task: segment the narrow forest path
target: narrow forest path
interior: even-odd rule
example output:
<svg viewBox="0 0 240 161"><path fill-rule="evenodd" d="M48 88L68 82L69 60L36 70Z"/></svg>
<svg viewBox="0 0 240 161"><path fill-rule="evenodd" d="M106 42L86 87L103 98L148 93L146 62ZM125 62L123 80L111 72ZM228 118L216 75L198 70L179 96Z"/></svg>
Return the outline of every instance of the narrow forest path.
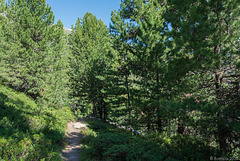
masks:
<svg viewBox="0 0 240 161"><path fill-rule="evenodd" d="M62 159L65 161L79 161L80 159L80 152L81 148L79 143L82 136L81 131L82 130L86 128L86 123L85 125L82 121L78 121L76 122L69 122L67 126L67 146L62 151Z"/></svg>

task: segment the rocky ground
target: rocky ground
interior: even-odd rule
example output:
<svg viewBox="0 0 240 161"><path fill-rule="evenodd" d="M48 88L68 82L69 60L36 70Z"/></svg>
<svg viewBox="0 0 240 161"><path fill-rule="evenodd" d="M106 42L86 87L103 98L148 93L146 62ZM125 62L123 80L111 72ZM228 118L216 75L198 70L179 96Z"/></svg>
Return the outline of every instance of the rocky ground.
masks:
<svg viewBox="0 0 240 161"><path fill-rule="evenodd" d="M84 130L86 128L86 124L85 124L81 121L77 121L79 122L69 122L67 126L67 146L62 151L62 159L65 161L79 161L80 159L80 152L81 148L79 144L81 137L82 137L81 130Z"/></svg>

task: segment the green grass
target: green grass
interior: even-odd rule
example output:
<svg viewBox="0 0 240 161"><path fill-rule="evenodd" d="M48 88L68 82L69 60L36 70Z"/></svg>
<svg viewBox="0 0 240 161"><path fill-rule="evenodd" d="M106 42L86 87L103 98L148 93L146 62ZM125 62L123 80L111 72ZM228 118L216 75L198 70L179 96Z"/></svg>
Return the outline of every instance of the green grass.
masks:
<svg viewBox="0 0 240 161"><path fill-rule="evenodd" d="M71 111L68 107L58 108L47 107L41 110L41 114L39 116L39 111L40 109L37 105L34 100L32 100L23 93L19 93L7 87L0 85L0 160L29 160L27 161L36 160L60 160L61 152L61 147L65 132L65 126L67 122L73 118Z"/></svg>

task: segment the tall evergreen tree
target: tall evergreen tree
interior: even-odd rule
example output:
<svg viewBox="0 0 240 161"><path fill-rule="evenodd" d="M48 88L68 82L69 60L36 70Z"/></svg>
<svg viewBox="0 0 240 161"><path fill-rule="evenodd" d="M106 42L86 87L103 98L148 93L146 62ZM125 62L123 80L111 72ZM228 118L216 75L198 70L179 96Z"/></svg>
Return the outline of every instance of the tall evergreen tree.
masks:
<svg viewBox="0 0 240 161"><path fill-rule="evenodd" d="M72 95L81 105L85 104L86 100L87 100L92 104L94 117L97 117L97 110L100 114L100 117L102 117L102 111L101 106L105 104L103 98L104 100L104 90L105 86L104 79L105 72L108 66L108 62L107 57L110 52L109 48L110 46L108 35L108 30L106 26L101 20L97 20L95 16L90 13L86 13L82 19L78 19L71 35L69 39L72 53L72 57L71 64L72 71L70 74L72 84L71 89L73 90Z"/></svg>
<svg viewBox="0 0 240 161"><path fill-rule="evenodd" d="M213 131L209 136L214 135L216 140L219 144L219 148L225 152L229 152L236 148L239 144L236 142L236 138L239 137L239 128L236 127L239 125L239 119L236 118L239 113L239 42L239 23L236 22L239 18L239 1L234 0L228 1L203 1L173 1L169 2L169 11L166 15L167 22L171 23L172 29L170 33L172 39L169 44L172 48L172 57L171 70L175 71L174 75L179 75L179 79L185 82L187 86L185 88L181 88L185 93L190 92L201 101L205 101L217 107L212 110L211 117L212 121L208 120L208 122L212 122L216 121L216 124L208 124ZM183 60L188 63L182 63ZM194 108L196 110L202 110ZM202 107L206 111L206 109Z"/></svg>
<svg viewBox="0 0 240 161"><path fill-rule="evenodd" d="M46 91L44 97L47 98L51 98L50 102L54 104L61 105L68 103L69 87L68 88L69 82L69 80L68 73L70 69L69 62L68 60L70 55L69 54L69 49L67 45L67 36L64 32L64 27L61 21L62 20L58 20L56 25L54 25L54 33L50 48L50 53L48 59L48 64L49 72L47 73L46 82L49 82L48 87L48 91Z"/></svg>
<svg viewBox="0 0 240 161"><path fill-rule="evenodd" d="M6 11L6 7L4 2L6 1L2 0L0 2L0 72L1 70L2 72L3 68L1 68L3 65L3 58L2 60L3 54L3 46L1 44L5 43L4 42L4 27L6 24L6 17L5 15Z"/></svg>
<svg viewBox="0 0 240 161"><path fill-rule="evenodd" d="M32 0L28 1L24 0L15 0L9 2L7 16L9 22L7 27L4 32L5 38L5 43L3 44L4 52L3 58L4 64L4 72L0 75L4 81L15 89L26 93L36 100L40 99L42 103L43 98L52 104L61 103L56 99L61 99L59 93L64 93L65 85L60 84L67 81L62 81L66 76L66 65L61 63L66 57L66 51L64 39L63 26L60 22L56 25L53 25L54 21L54 16L49 5L46 5L46 0ZM52 96L55 95L54 99L47 96Z"/></svg>
<svg viewBox="0 0 240 161"><path fill-rule="evenodd" d="M130 73L135 77L135 92L131 94L131 98L136 98L132 101L133 107L134 105L135 117L137 118L141 117L140 114L143 113L147 116L144 121L150 130L151 123L155 123L159 127L157 127L160 132L162 131L162 121L159 107L158 103L161 97L163 97L160 77L163 77L164 71L164 64L165 50L166 48L164 44L166 37L164 36L165 22L162 16L165 10L161 2L155 1L151 1L147 2L140 0L130 1L132 0L126 0L122 2L120 12L115 12L112 17L113 25L111 26L113 34L117 37L116 47L122 49L118 44L122 45L122 48L126 49L126 51L123 50L122 55L122 59L132 57L132 60L127 62L127 68ZM131 88L128 83L126 85L126 89L129 90ZM134 89L130 90L134 92ZM134 101L136 99L139 101ZM126 78L126 82L128 81Z"/></svg>
<svg viewBox="0 0 240 161"><path fill-rule="evenodd" d="M113 36L115 36L115 41L114 46L120 53L122 67L123 67L136 79L130 84L127 76L125 87L127 90L134 87L139 92L132 92L130 101L134 112L134 116L138 118L138 123L142 124L139 118L146 119L142 122L147 122L148 129L157 129L161 132L167 128L170 133L172 121L172 126L178 125L175 129L178 134L186 134L186 130L199 131L201 139L208 140L215 139L219 144L219 148L223 151L230 152L238 146L236 139L239 135L239 117L238 119L239 111L239 71L239 24L237 23L239 12L239 2L234 0L226 2L220 1L158 1L126 0L122 2L120 10L112 15L113 24L111 27ZM192 115L200 115L198 120ZM170 126L166 127L167 120ZM200 127L204 127L208 126L208 129ZM194 132L189 135L195 135Z"/></svg>
<svg viewBox="0 0 240 161"><path fill-rule="evenodd" d="M0 12L2 16L4 12L6 7L5 5L5 1L4 0L0 0Z"/></svg>

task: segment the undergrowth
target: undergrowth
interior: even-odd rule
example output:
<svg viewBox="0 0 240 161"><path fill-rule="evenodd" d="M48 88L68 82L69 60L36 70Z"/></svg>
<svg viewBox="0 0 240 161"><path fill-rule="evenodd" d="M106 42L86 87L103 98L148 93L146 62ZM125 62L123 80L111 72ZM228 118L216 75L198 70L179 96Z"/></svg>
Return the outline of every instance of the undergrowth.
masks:
<svg viewBox="0 0 240 161"><path fill-rule="evenodd" d="M105 123L99 121L87 120L89 128L82 132L85 137L81 141L82 150L81 151L81 159L87 161L91 160L112 161L159 161L163 160L166 161L189 160L195 161L200 160L209 160L213 156L217 157L220 154L217 150L210 147L203 142L195 138L191 137L177 135L172 137L167 137L156 133L148 134L144 136L140 135L132 135L129 131L122 129L117 128L116 126Z"/></svg>
<svg viewBox="0 0 240 161"><path fill-rule="evenodd" d="M28 97L22 93L15 92L15 91L0 84L0 160L11 160L16 161L23 160L31 161L42 160L61 160L61 147L65 132L65 126L68 121L74 119L70 109L67 107L58 108L48 107L41 109L41 113L39 114L40 109L35 102Z"/></svg>

